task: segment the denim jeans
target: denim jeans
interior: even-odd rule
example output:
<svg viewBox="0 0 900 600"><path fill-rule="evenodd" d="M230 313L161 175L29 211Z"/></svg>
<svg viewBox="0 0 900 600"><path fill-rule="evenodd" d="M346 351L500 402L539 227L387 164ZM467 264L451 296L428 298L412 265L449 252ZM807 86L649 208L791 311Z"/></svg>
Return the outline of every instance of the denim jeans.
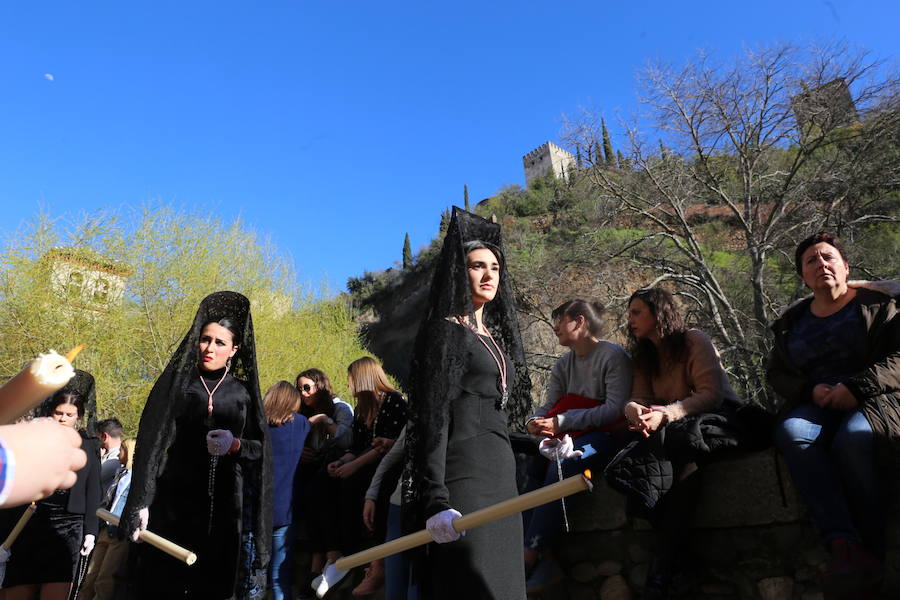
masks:
<svg viewBox="0 0 900 600"><path fill-rule="evenodd" d="M273 600L293 600L292 588L293 582L293 546L294 540L293 525L288 525L272 529L272 549L269 567L269 583Z"/></svg>
<svg viewBox="0 0 900 600"><path fill-rule="evenodd" d="M417 585L411 582L410 562L405 553L399 553L385 558L385 600L418 600ZM388 504L387 534L386 542L402 537L401 516L400 505Z"/></svg>
<svg viewBox="0 0 900 600"><path fill-rule="evenodd" d="M775 442L789 468L795 486L808 506L813 522L825 543L840 537L864 543L872 550L879 551L883 543L883 503L876 468L873 430L862 412L858 410L848 413L820 407L810 403L795 408L775 430Z"/></svg>
<svg viewBox="0 0 900 600"><path fill-rule="evenodd" d="M590 468L597 476L620 448L621 444L620 440L606 432L594 431L583 434L573 441L575 449L585 451L581 458L574 458L561 461L562 478L566 478ZM538 506L526 516L525 548L538 551L542 551L553 537L561 532L564 524L562 503L565 499ZM523 492L552 484L559 480L556 462L543 460L540 465L547 465L544 472L542 486L529 486Z"/></svg>

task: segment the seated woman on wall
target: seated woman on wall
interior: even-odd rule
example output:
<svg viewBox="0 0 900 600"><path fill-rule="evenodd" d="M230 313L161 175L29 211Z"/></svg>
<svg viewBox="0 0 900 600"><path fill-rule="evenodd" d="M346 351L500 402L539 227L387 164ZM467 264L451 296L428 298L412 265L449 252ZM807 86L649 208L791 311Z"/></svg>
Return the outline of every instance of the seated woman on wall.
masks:
<svg viewBox="0 0 900 600"><path fill-rule="evenodd" d="M808 505L814 523L832 555L824 576L824 589L842 596L875 588L882 576L878 558L883 551L884 479L878 470L886 465L885 452L900 434L900 318L897 314L900 286L895 282L848 282L849 267L841 240L823 231L800 242L795 252L795 269L813 294L789 307L773 326L775 342L767 367L768 382L784 402L781 413L784 419L775 430L776 443L788 465L795 484Z"/></svg>
<svg viewBox="0 0 900 600"><path fill-rule="evenodd" d="M634 442L610 464L605 474L615 489L622 489L610 476L615 473L630 486L639 486L660 478L660 466L664 466L672 476L672 485L664 489L655 489L628 496L632 509L641 507L660 537L661 550L651 566L644 589L644 598L665 598L676 592L681 583L689 583L678 577L680 571L690 566L686 556L690 521L700 489L700 473L694 458L697 454L687 438L677 436L678 424L687 417L698 420L725 405L735 408L743 404L728 382L717 352L708 336L697 329L687 329L671 294L659 287L635 291L628 302L628 332L633 360L631 399L625 407L625 415L631 429L640 433L645 441ZM647 479L633 476L647 467ZM665 445L665 450L655 458L656 447ZM623 473L618 471L626 461L630 461Z"/></svg>
<svg viewBox="0 0 900 600"><path fill-rule="evenodd" d="M621 422L623 409L631 390L631 359L620 346L600 339L603 329L602 316L605 310L601 303L575 299L563 303L552 312L551 316L559 343L572 350L558 359L552 369L546 401L526 423L528 433L545 437L540 452L552 460L550 464L541 462L543 486L558 481L556 451L559 447L562 477L567 477L586 469L601 470L623 443L625 427ZM562 575L560 568L550 556L544 557L548 541L562 529L564 520L562 502L554 502L535 508L527 525L525 537L525 564L530 573L526 586L529 591L535 591ZM617 421L621 425L615 434Z"/></svg>

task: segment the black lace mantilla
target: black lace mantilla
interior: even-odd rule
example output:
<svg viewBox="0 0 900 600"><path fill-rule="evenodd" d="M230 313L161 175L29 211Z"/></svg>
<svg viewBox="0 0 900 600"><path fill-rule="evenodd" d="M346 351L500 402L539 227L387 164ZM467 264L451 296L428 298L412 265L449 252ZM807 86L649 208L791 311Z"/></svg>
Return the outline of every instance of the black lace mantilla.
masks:
<svg viewBox="0 0 900 600"><path fill-rule="evenodd" d="M271 547L271 490L272 486L271 453L258 378L254 333L249 300L241 294L229 291L220 291L203 298L190 328L152 389L141 415L130 491L122 517L122 531L128 535L137 528L137 510L151 505L156 492L157 479L165 462L167 449L174 440L174 398L180 397L185 391L188 384L196 379L199 356L199 339L203 327L206 323L228 317L241 328L242 336L238 351L232 358L230 374L244 384L251 398L244 430L246 438L263 440L263 460L259 460L255 469L245 469L243 475L244 485L255 491L245 499L252 503L251 510L254 539L256 543L254 566L267 566Z"/></svg>
<svg viewBox="0 0 900 600"><path fill-rule="evenodd" d="M450 407L455 398L452 383L462 381L468 364L466 355L467 339L473 332L447 320L458 316L473 315L464 244L475 239L502 247L500 225L455 207L433 275L426 316L416 338L410 378L410 414L406 436L406 451L403 478L404 521L406 530L423 527L424 522L420 510L422 461L427 450L421 445L420 434L424 427L439 428L449 417ZM524 349L519 329L513 289L508 272L504 266L498 291L493 301L484 306L483 315L484 324L512 362L515 373L505 408L511 428L523 421L531 404L531 385L526 366Z"/></svg>

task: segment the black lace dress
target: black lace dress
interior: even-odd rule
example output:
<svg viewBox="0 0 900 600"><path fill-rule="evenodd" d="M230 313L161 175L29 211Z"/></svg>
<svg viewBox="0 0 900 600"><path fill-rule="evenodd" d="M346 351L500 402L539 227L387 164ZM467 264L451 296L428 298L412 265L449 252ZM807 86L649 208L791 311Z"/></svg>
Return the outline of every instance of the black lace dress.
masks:
<svg viewBox="0 0 900 600"><path fill-rule="evenodd" d="M499 371L494 359L473 332L467 332L464 338L466 346L460 357L467 362L464 376L456 383L448 419L434 427L424 424L420 435L424 446L429 448L424 474L428 483L423 494L425 518L450 507L466 514L516 496L515 462L509 439L506 412L500 406ZM524 598L525 582L521 548L523 535L521 517L516 515L474 529L455 542L429 545L425 571L419 579L425 598L488 598L510 600ZM462 327L448 322L444 327ZM514 378L514 370L509 368L509 376ZM481 336L487 344L491 344L488 338Z"/></svg>
<svg viewBox="0 0 900 600"><path fill-rule="evenodd" d="M248 490L244 489L243 471L261 458L262 442L244 437L250 396L243 383L227 374L214 395L213 415L207 415L207 393L197 376L189 382L183 396L174 400L174 439L166 454L157 483L156 494L151 505L148 529L198 554L197 563L189 567L145 544L140 544L140 595L145 598L182 597L206 598L231 598L234 593L243 524L242 511ZM210 477L210 456L207 450L206 435L211 429L226 429L241 440L241 448L235 453L218 457L214 475ZM208 389L213 390L223 374L222 370L203 374ZM210 484L215 491L210 501Z"/></svg>

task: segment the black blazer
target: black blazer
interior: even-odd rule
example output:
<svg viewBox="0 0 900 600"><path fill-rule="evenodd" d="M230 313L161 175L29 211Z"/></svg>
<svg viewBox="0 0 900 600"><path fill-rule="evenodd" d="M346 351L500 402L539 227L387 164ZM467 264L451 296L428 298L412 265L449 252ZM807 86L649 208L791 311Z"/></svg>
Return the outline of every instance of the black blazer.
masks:
<svg viewBox="0 0 900 600"><path fill-rule="evenodd" d="M101 497L100 474L100 459L99 440L95 438L83 438L81 447L87 455L87 464L76 473L76 482L70 490L67 507L68 513L84 514L83 529L83 535L93 534L96 538L99 520L95 512L100 507Z"/></svg>

